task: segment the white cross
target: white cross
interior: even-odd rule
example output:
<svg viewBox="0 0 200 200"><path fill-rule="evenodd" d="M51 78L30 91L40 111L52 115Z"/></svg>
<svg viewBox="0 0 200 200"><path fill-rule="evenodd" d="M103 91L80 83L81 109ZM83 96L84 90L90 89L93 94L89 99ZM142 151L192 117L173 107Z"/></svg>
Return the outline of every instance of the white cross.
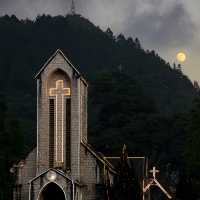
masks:
<svg viewBox="0 0 200 200"><path fill-rule="evenodd" d="M156 173L159 173L159 170L156 170L156 169L155 165L152 170L149 170L149 172L153 174L153 179L151 178L147 180L147 184L144 188L143 186L143 193L145 193L149 190L151 186L155 186L155 185L160 188L165 195L170 199L172 199L172 197L163 187L157 180L156 177Z"/></svg>
<svg viewBox="0 0 200 200"><path fill-rule="evenodd" d="M153 174L153 175L154 180L156 177L156 173L159 173L159 170L156 170L156 169L155 165L152 170L148 171Z"/></svg>
<svg viewBox="0 0 200 200"><path fill-rule="evenodd" d="M64 121L64 96L70 96L70 88L64 88L64 84L63 80L57 80L56 83L56 88L50 88L49 93L50 96L55 96L56 98L56 113L55 111L56 119L56 156L56 160L59 164L60 162L63 163L64 161L64 137L63 139L64 131L63 123ZM60 153L61 151L61 155Z"/></svg>

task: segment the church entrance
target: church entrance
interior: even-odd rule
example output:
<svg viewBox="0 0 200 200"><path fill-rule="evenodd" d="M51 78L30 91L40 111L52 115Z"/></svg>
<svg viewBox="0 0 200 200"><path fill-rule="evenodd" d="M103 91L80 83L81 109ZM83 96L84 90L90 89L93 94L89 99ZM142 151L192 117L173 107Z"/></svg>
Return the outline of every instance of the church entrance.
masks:
<svg viewBox="0 0 200 200"><path fill-rule="evenodd" d="M66 200L65 197L65 195L63 191L57 184L53 183L49 183L42 191L40 195L38 200Z"/></svg>

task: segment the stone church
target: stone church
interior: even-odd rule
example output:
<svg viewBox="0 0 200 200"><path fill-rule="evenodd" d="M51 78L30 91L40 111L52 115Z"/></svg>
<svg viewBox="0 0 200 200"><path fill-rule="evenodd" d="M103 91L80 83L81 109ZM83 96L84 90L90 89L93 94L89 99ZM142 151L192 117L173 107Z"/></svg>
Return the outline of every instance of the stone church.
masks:
<svg viewBox="0 0 200 200"><path fill-rule="evenodd" d="M104 192L102 192L107 179L109 179L112 185L115 170L111 163L106 160L101 154L95 152L87 142L87 93L88 85L86 81L79 72L66 57L61 50L57 50L44 65L40 70L36 76L37 84L37 146L29 153L25 159L20 161L14 165L12 169L15 173L16 181L13 193L14 200L86 200L103 199Z"/></svg>

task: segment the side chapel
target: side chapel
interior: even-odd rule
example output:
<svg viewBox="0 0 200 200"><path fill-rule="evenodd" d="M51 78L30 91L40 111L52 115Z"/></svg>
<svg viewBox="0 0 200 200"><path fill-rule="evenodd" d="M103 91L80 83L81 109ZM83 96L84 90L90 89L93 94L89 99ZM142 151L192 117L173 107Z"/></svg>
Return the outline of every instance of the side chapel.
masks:
<svg viewBox="0 0 200 200"><path fill-rule="evenodd" d="M37 146L29 153L25 159L18 162L12 169L15 173L16 177L16 181L13 193L13 200L53 200L57 199L62 200L89 200L102 199L103 194L102 189L108 176L112 184L115 172L114 167L100 154L95 152L87 142L87 93L88 85L86 81L79 72L66 57L61 50L57 50L44 65L40 70L36 76L37 84Z"/></svg>

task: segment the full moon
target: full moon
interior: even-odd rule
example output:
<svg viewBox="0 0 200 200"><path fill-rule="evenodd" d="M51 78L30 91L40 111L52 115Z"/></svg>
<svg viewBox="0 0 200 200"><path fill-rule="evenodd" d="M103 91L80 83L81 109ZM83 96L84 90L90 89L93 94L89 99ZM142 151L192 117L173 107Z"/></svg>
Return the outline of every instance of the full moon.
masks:
<svg viewBox="0 0 200 200"><path fill-rule="evenodd" d="M186 54L182 52L178 52L180 53L177 53L176 57L179 62L185 62L186 60Z"/></svg>

